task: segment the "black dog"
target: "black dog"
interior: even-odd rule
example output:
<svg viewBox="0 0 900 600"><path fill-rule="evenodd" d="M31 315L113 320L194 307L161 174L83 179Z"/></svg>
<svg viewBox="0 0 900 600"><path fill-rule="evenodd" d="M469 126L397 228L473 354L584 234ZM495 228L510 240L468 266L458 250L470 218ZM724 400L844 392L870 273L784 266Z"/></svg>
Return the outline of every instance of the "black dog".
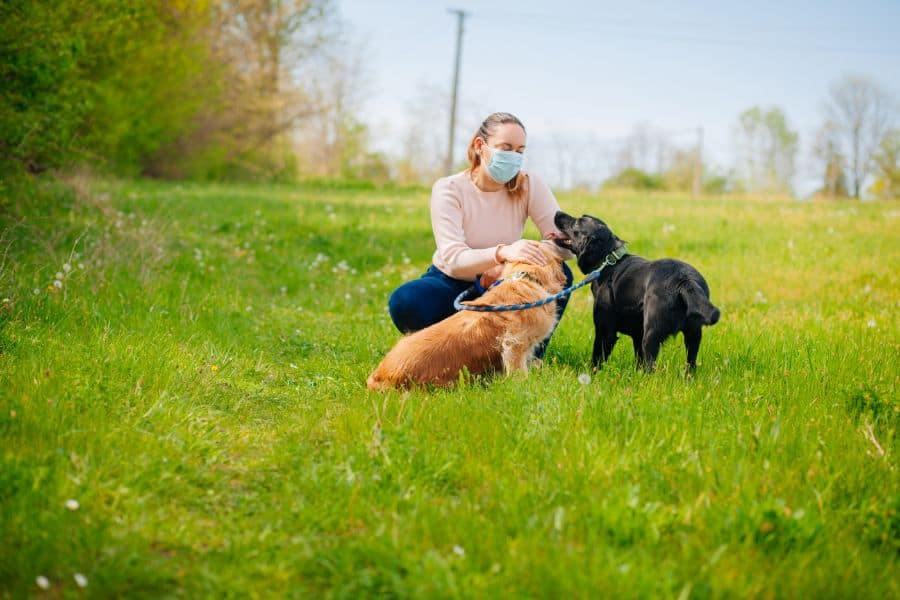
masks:
<svg viewBox="0 0 900 600"><path fill-rule="evenodd" d="M653 371L661 342L679 332L683 332L687 355L688 370L693 371L702 337L702 325L714 325L720 319L720 311L710 303L708 285L700 273L690 265L673 259L649 261L637 256L627 254L612 265L605 267L597 280L593 281L595 338L592 359L593 365L599 367L609 356L617 340L617 332L631 336L638 363ZM564 236L554 241L576 254L579 270L587 274L601 266L616 251L622 252L625 243L614 234L603 221L587 215L577 219L561 211L555 214L555 225Z"/></svg>

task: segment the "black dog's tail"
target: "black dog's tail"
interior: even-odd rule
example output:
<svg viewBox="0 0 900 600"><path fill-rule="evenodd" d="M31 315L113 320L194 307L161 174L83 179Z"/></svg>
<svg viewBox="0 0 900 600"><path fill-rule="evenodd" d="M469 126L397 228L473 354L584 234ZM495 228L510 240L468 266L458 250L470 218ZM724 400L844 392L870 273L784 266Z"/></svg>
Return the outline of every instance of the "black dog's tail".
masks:
<svg viewBox="0 0 900 600"><path fill-rule="evenodd" d="M679 291L686 305L688 317L696 316L699 317L704 325L712 325L718 322L720 318L720 310L711 303L705 290L696 281L686 281Z"/></svg>

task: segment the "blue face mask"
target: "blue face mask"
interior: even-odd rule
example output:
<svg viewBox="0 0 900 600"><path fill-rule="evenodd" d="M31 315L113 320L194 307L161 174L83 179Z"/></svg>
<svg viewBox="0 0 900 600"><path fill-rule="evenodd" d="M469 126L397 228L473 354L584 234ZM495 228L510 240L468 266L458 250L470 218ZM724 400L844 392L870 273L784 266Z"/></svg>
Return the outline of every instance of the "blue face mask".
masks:
<svg viewBox="0 0 900 600"><path fill-rule="evenodd" d="M514 178L520 170L523 162L523 154L518 152L502 150L494 148L489 148L491 156L489 161L486 166L487 172L497 183L504 184Z"/></svg>

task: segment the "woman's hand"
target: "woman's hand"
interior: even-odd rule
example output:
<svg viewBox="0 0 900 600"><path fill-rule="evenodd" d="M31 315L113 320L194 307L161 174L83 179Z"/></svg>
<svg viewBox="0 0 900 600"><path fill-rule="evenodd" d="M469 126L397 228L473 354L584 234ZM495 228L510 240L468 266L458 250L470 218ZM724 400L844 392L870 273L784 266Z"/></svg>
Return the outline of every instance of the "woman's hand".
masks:
<svg viewBox="0 0 900 600"><path fill-rule="evenodd" d="M480 284L485 290L492 285L499 277L503 269L503 265L496 265L483 273L481 277Z"/></svg>
<svg viewBox="0 0 900 600"><path fill-rule="evenodd" d="M539 250L539 242L531 240L526 240L522 239L515 242L509 245L503 245L498 248L496 255L503 262L520 261L542 266L546 264L547 260L543 253Z"/></svg>

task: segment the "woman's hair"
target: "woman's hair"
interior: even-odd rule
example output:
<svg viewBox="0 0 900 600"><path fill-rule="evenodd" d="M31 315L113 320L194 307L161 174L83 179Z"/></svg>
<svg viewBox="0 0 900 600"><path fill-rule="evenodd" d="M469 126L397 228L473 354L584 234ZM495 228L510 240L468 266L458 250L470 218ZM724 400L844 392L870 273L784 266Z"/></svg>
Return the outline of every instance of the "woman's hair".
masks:
<svg viewBox="0 0 900 600"><path fill-rule="evenodd" d="M481 138L483 142L487 143L488 137L494 133L500 124L513 123L521 127L524 132L525 128L519 119L510 113L496 112L488 116L482 123L468 145L467 154L470 165L470 169L473 173L481 164L481 157L475 148L475 140ZM527 191L527 176L520 170L513 179L507 182L505 186L511 197L515 200L523 199Z"/></svg>

